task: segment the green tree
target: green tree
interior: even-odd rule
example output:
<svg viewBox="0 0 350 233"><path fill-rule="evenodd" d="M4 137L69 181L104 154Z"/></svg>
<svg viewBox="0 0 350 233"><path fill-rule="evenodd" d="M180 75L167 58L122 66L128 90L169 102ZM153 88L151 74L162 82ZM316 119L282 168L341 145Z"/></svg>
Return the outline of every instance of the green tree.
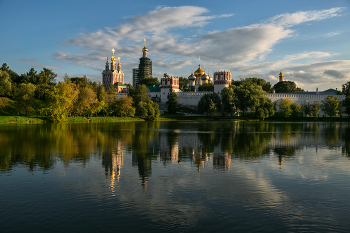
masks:
<svg viewBox="0 0 350 233"><path fill-rule="evenodd" d="M350 81L348 81L348 82L342 85L342 93L347 96L349 96L350 94Z"/></svg>
<svg viewBox="0 0 350 233"><path fill-rule="evenodd" d="M285 99L284 99L280 101L279 101L278 105L279 109L282 113L284 117L288 118L292 113L291 105L291 101L287 98Z"/></svg>
<svg viewBox="0 0 350 233"><path fill-rule="evenodd" d="M302 107L302 111L304 112L305 116L311 115L311 111L312 105L308 102L306 103L301 105Z"/></svg>
<svg viewBox="0 0 350 233"><path fill-rule="evenodd" d="M235 104L236 100L236 97L234 91L235 86L229 86L231 87L226 87L221 91L220 95L221 95L223 111L228 113L232 115L231 116L237 111Z"/></svg>
<svg viewBox="0 0 350 233"><path fill-rule="evenodd" d="M335 98L333 97L335 96L329 96L321 102L321 110L331 117L336 115L340 104L340 101Z"/></svg>
<svg viewBox="0 0 350 233"><path fill-rule="evenodd" d="M298 92L304 92L304 90L296 86L295 82L289 81L281 81L283 82L279 82L274 85L273 88L274 89L276 93L281 93Z"/></svg>
<svg viewBox="0 0 350 233"><path fill-rule="evenodd" d="M184 92L190 91L189 90L189 86L190 82L187 78L179 77L179 89Z"/></svg>
<svg viewBox="0 0 350 233"><path fill-rule="evenodd" d="M302 111L302 106L297 103L292 103L290 107L292 111L292 114L296 116L299 116Z"/></svg>
<svg viewBox="0 0 350 233"><path fill-rule="evenodd" d="M214 84L212 83L206 83L204 84L203 84L198 87L198 91L209 92L213 92L214 90Z"/></svg>
<svg viewBox="0 0 350 233"><path fill-rule="evenodd" d="M252 78L246 78L243 80L241 81L249 83L254 83L262 87L263 90L267 93L271 92L272 90L270 82L266 82L266 80L259 78L254 77Z"/></svg>
<svg viewBox="0 0 350 233"><path fill-rule="evenodd" d="M319 101L315 101L311 104L311 108L310 112L311 116L315 117L319 117L318 116L320 110L319 109Z"/></svg>
<svg viewBox="0 0 350 233"><path fill-rule="evenodd" d="M154 77L146 77L148 78L143 78L139 80L139 85L154 86L159 86L160 84L160 83L157 77L153 78Z"/></svg>
<svg viewBox="0 0 350 233"><path fill-rule="evenodd" d="M83 88L79 88L78 101L75 103L77 104L76 113L81 116L82 115L86 115L90 116L90 115L95 113L97 109L96 103L98 102L96 94L91 88L87 87L81 87Z"/></svg>
<svg viewBox="0 0 350 233"><path fill-rule="evenodd" d="M275 113L274 109L274 105L270 99L265 96L260 96L259 99L259 104L256 108L256 117L262 120L263 120L269 117L274 115Z"/></svg>
<svg viewBox="0 0 350 233"><path fill-rule="evenodd" d="M11 80L10 76L6 71L0 70L0 96L10 96L11 94Z"/></svg>
<svg viewBox="0 0 350 233"><path fill-rule="evenodd" d="M198 104L198 111L202 113L206 113L211 115L216 112L221 112L222 110L222 105L220 96L216 93L212 92L214 93L206 94L200 99L200 100Z"/></svg>
<svg viewBox="0 0 350 233"><path fill-rule="evenodd" d="M166 101L167 107L167 111L170 113L176 113L176 112L178 109L178 105L177 96L175 92L174 93L173 89L170 89L170 91L167 96L167 103Z"/></svg>
<svg viewBox="0 0 350 233"><path fill-rule="evenodd" d="M133 106L133 99L129 96L123 96L120 98L115 100L113 104L114 105L113 109L117 116L125 117L128 116L133 117L135 114L135 109Z"/></svg>
<svg viewBox="0 0 350 233"><path fill-rule="evenodd" d="M28 84L20 84L17 89L15 93L16 106L17 108L20 112L24 112L26 116L31 112L32 112L34 108L32 107L34 106L36 101L35 100L34 96L35 92L35 85L34 85L30 83Z"/></svg>
<svg viewBox="0 0 350 233"><path fill-rule="evenodd" d="M37 75L37 79L35 83L34 82L32 83L37 85L40 84L52 85L55 85L55 78L58 76L51 70L46 68L42 68L44 69Z"/></svg>
<svg viewBox="0 0 350 233"><path fill-rule="evenodd" d="M19 80L19 76L16 72L12 71L6 63L3 63L0 69L1 70L7 72L7 73L10 77L10 82L17 82Z"/></svg>
<svg viewBox="0 0 350 233"><path fill-rule="evenodd" d="M235 88L234 91L236 98L236 105L241 112L242 110L244 116L246 111L249 109L254 111L259 105L259 100L261 95L262 95L266 92L264 91L263 91L262 87L254 83L248 83L244 82L243 84Z"/></svg>
<svg viewBox="0 0 350 233"><path fill-rule="evenodd" d="M348 115L349 117L350 113L350 96L347 96L346 99L345 98L342 102L342 106L344 109L344 113Z"/></svg>

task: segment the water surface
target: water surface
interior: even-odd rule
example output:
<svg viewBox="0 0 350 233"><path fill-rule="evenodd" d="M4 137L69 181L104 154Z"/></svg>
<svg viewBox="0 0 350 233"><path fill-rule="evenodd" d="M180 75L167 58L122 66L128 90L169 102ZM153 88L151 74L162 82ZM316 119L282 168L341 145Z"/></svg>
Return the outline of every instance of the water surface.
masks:
<svg viewBox="0 0 350 233"><path fill-rule="evenodd" d="M350 225L348 218L350 211L349 196L350 160L350 125L346 123L317 123L193 122L121 122L110 123L0 125L0 218L1 232L212 232L348 232Z"/></svg>

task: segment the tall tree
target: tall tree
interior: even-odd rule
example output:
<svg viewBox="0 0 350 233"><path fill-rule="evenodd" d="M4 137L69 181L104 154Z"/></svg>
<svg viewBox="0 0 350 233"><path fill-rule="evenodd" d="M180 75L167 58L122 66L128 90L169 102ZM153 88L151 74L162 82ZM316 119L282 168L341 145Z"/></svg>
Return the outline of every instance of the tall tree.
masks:
<svg viewBox="0 0 350 233"><path fill-rule="evenodd" d="M184 92L189 91L189 83L190 83L189 79L181 77L179 77L179 89Z"/></svg>
<svg viewBox="0 0 350 233"><path fill-rule="evenodd" d="M297 103L292 103L290 107L292 111L292 114L296 116L299 116L300 115L302 110L302 106Z"/></svg>
<svg viewBox="0 0 350 233"><path fill-rule="evenodd" d="M214 90L214 84L212 83L206 83L201 85L200 85L198 89L198 91L209 92L213 92Z"/></svg>
<svg viewBox="0 0 350 233"><path fill-rule="evenodd" d="M198 107L199 112L203 113L207 113L207 115L212 115L213 113L220 112L222 113L222 104L220 96L216 93L212 92L214 93L206 94L199 100Z"/></svg>
<svg viewBox="0 0 350 233"><path fill-rule="evenodd" d="M259 97L265 93L265 91L263 91L262 87L254 83L244 83L233 90L237 98L236 101L236 105L241 112L242 110L244 116L246 111L249 109L254 111L257 106L258 108L259 104Z"/></svg>
<svg viewBox="0 0 350 233"><path fill-rule="evenodd" d="M319 111L320 111L319 108L319 101L315 101L311 104L311 108L310 113L313 117L318 117Z"/></svg>
<svg viewBox="0 0 350 233"><path fill-rule="evenodd" d="M348 81L348 82L342 85L342 93L346 95L347 96L349 96L350 94L350 81Z"/></svg>
<svg viewBox="0 0 350 233"><path fill-rule="evenodd" d="M285 99L284 99L280 101L279 100L278 106L280 111L284 117L288 118L292 113L291 105L291 101L287 98Z"/></svg>
<svg viewBox="0 0 350 233"><path fill-rule="evenodd" d="M148 78L143 78L139 80L139 85L143 85L143 84L147 86L159 86L160 84L160 83L157 77L153 78L154 77L146 77Z"/></svg>
<svg viewBox="0 0 350 233"><path fill-rule="evenodd" d="M34 108L33 107L35 103L35 97L34 99L35 89L35 85L34 85L30 83L28 84L20 84L17 89L15 93L15 97L17 109L21 112L24 112L26 116L33 111Z"/></svg>
<svg viewBox="0 0 350 233"><path fill-rule="evenodd" d="M350 96L347 96L345 100L342 101L342 106L344 109L344 113L348 115L349 117L350 113Z"/></svg>
<svg viewBox="0 0 350 233"><path fill-rule="evenodd" d="M275 113L274 109L274 105L270 99L263 95L259 97L259 104L256 108L256 114L255 112L256 117L262 120L266 119L267 118L274 115Z"/></svg>
<svg viewBox="0 0 350 233"><path fill-rule="evenodd" d="M220 92L222 102L223 112L226 112L232 115L237 111L235 103L236 103L236 97L234 92L235 86L230 85L232 86L228 87L226 87Z"/></svg>
<svg viewBox="0 0 350 233"><path fill-rule="evenodd" d="M178 109L178 105L177 96L175 92L174 93L173 89L170 89L170 91L167 96L167 103L166 101L167 107L167 111L170 113L176 113L177 109Z"/></svg>
<svg viewBox="0 0 350 233"><path fill-rule="evenodd" d="M0 70L0 96L10 96L11 94L11 80L10 76L6 71Z"/></svg>
<svg viewBox="0 0 350 233"><path fill-rule="evenodd" d="M335 98L333 97L335 96L329 96L321 102L321 110L331 117L336 115L340 104L340 101Z"/></svg>
<svg viewBox="0 0 350 233"><path fill-rule="evenodd" d="M13 82L17 82L19 78L19 76L16 72L12 71L6 63L3 63L0 69L1 70L7 72L10 77L10 81Z"/></svg>
<svg viewBox="0 0 350 233"><path fill-rule="evenodd" d="M289 81L282 81L277 83L273 86L273 88L276 93L282 93L299 92L304 92L304 90L296 86L295 82Z"/></svg>

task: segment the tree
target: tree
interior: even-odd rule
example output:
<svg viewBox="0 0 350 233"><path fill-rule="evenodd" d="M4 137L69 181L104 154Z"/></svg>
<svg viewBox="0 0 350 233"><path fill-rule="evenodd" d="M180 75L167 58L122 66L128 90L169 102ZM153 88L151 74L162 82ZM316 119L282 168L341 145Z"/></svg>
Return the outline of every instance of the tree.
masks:
<svg viewBox="0 0 350 233"><path fill-rule="evenodd" d="M312 107L310 103L308 102L306 103L301 105L302 109L302 111L304 111L305 116L307 116L311 114L311 109Z"/></svg>
<svg viewBox="0 0 350 233"><path fill-rule="evenodd" d="M11 79L9 75L6 71L0 70L0 96L10 96L11 94Z"/></svg>
<svg viewBox="0 0 350 233"><path fill-rule="evenodd" d="M213 92L214 90L214 84L212 83L206 83L201 85L200 85L198 89L198 91L200 91Z"/></svg>
<svg viewBox="0 0 350 233"><path fill-rule="evenodd" d="M96 104L98 100L96 95L91 88L87 87L81 87L83 88L79 88L79 92L78 97L76 112L79 115L86 115L90 116L90 115L95 113L97 108Z"/></svg>
<svg viewBox="0 0 350 233"><path fill-rule="evenodd" d="M342 85L342 93L346 95L347 96L349 96L350 94L350 81L348 81L348 82Z"/></svg>
<svg viewBox="0 0 350 233"><path fill-rule="evenodd" d="M7 64L5 63L3 63L1 68L0 69L1 70L7 72L7 73L10 77L10 82L15 82L17 83L19 79L20 76L15 72L11 70Z"/></svg>
<svg viewBox="0 0 350 233"><path fill-rule="evenodd" d="M216 93L212 92L214 93L206 94L199 100L198 107L199 112L204 113L210 114L211 115L216 112L221 112L222 110L222 105L220 96Z"/></svg>
<svg viewBox="0 0 350 233"><path fill-rule="evenodd" d="M292 114L296 116L299 116L302 110L302 106L297 103L292 103L290 107L292 111Z"/></svg>
<svg viewBox="0 0 350 233"><path fill-rule="evenodd" d="M33 107L35 103L35 97L34 99L35 89L35 85L34 85L30 83L28 84L20 84L17 89L15 93L15 100L17 101L16 105L18 110L21 112L25 112L26 117L30 112L34 111L33 110Z"/></svg>
<svg viewBox="0 0 350 233"><path fill-rule="evenodd" d="M276 93L281 93L298 92L304 92L304 90L296 86L295 82L289 81L282 81L277 83L273 86L273 88Z"/></svg>
<svg viewBox="0 0 350 233"><path fill-rule="evenodd" d="M344 113L348 115L349 117L350 113L350 96L347 96L345 100L342 101L342 106L344 109Z"/></svg>
<svg viewBox="0 0 350 233"><path fill-rule="evenodd" d="M319 101L315 101L311 104L311 108L310 112L311 116L316 117L318 116L320 110L319 109Z"/></svg>
<svg viewBox="0 0 350 233"><path fill-rule="evenodd" d="M247 109L255 110L255 108L259 106L259 97L265 93L262 89L262 87L254 83L250 83L244 82L243 84L235 88L234 91L236 98L236 106L237 106L239 110L243 112L243 116L245 115L245 111L249 110Z"/></svg>
<svg viewBox="0 0 350 233"><path fill-rule="evenodd" d="M119 116L124 117L129 116L133 117L135 114L135 109L133 106L133 100L131 97L127 96L123 96L120 98L115 100L113 104L114 107L113 108L116 115Z"/></svg>
<svg viewBox="0 0 350 233"><path fill-rule="evenodd" d="M32 83L37 85L39 84L54 85L55 85L55 79L57 76L58 75L51 71L53 70L51 70L46 68L42 68L44 69L37 75L37 78L36 83Z"/></svg>
<svg viewBox="0 0 350 233"><path fill-rule="evenodd" d="M291 105L291 101L287 98L285 99L284 99L280 101L279 101L278 105L279 109L282 113L284 117L288 118L292 113Z"/></svg>
<svg viewBox="0 0 350 233"><path fill-rule="evenodd" d="M148 78L143 78L139 80L139 85L143 85L143 84L147 86L159 86L160 84L160 83L157 77L153 78L154 77L146 77Z"/></svg>
<svg viewBox="0 0 350 233"><path fill-rule="evenodd" d="M189 90L189 86L190 82L189 79L181 77L179 77L179 89L184 92L190 91Z"/></svg>
<svg viewBox="0 0 350 233"><path fill-rule="evenodd" d="M321 110L331 117L336 115L339 107L340 101L335 98L333 97L335 96L328 96L327 98L322 101L321 106Z"/></svg>
<svg viewBox="0 0 350 233"><path fill-rule="evenodd" d="M177 96L175 92L174 93L173 89L170 89L170 91L167 96L167 103L166 101L167 107L167 111L170 113L176 113L177 109L178 109L178 105Z"/></svg>
<svg viewBox="0 0 350 233"><path fill-rule="evenodd" d="M229 86L231 87L226 87L222 90L220 94L221 96L223 111L228 113L232 115L231 116L237 111L235 103L236 101L236 97L234 91L235 86Z"/></svg>
<svg viewBox="0 0 350 233"><path fill-rule="evenodd" d="M256 117L262 120L263 120L269 117L274 115L275 113L274 109L274 105L270 99L265 96L260 96L259 99L259 105L260 106L256 107Z"/></svg>
<svg viewBox="0 0 350 233"><path fill-rule="evenodd" d="M263 79L254 77L252 78L244 78L246 79L240 81L244 82L251 83L254 83L262 87L263 90L267 93L271 92L272 90L270 82L267 82Z"/></svg>

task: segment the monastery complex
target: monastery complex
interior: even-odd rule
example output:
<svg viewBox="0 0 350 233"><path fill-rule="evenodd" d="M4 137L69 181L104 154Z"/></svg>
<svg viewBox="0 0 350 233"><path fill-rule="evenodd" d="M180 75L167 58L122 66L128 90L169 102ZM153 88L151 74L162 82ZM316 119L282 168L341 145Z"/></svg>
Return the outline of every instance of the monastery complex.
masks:
<svg viewBox="0 0 350 233"><path fill-rule="evenodd" d="M215 71L213 74L213 79L209 74L209 68L207 73L201 68L200 59L199 57L198 69L190 74L188 78L190 87L194 87L195 91L189 92L182 92L179 88L179 77L162 77L160 81L160 86L150 86L146 87L150 90L150 96L153 101L159 104L165 104L167 100L167 96L171 89L177 94L178 105L181 105L191 107L197 107L200 99L206 94L211 93L212 92L199 92L198 89L201 85L208 83L214 83L214 92L219 94L223 89L231 84L232 78L231 72L226 70L222 71ZM279 101L287 98L293 103L304 104L310 102L318 101L320 102L329 96L333 96L340 101L345 100L345 95L338 95L333 91L319 92L317 88L315 92L280 93L269 93L265 95L273 102ZM113 52L110 65L109 66L108 57L105 65L105 69L102 73L102 84L107 90L112 84L117 91L119 96L126 95L128 92L128 86L124 84L124 74L121 68L120 57L116 66L114 54L114 49L111 51ZM146 47L146 41L144 41L144 46L142 50L143 56L139 59L140 61L138 68L133 69L133 86L136 87L141 79L152 76L152 61L147 56L148 49ZM284 75L281 70L279 77L279 82L283 82Z"/></svg>

